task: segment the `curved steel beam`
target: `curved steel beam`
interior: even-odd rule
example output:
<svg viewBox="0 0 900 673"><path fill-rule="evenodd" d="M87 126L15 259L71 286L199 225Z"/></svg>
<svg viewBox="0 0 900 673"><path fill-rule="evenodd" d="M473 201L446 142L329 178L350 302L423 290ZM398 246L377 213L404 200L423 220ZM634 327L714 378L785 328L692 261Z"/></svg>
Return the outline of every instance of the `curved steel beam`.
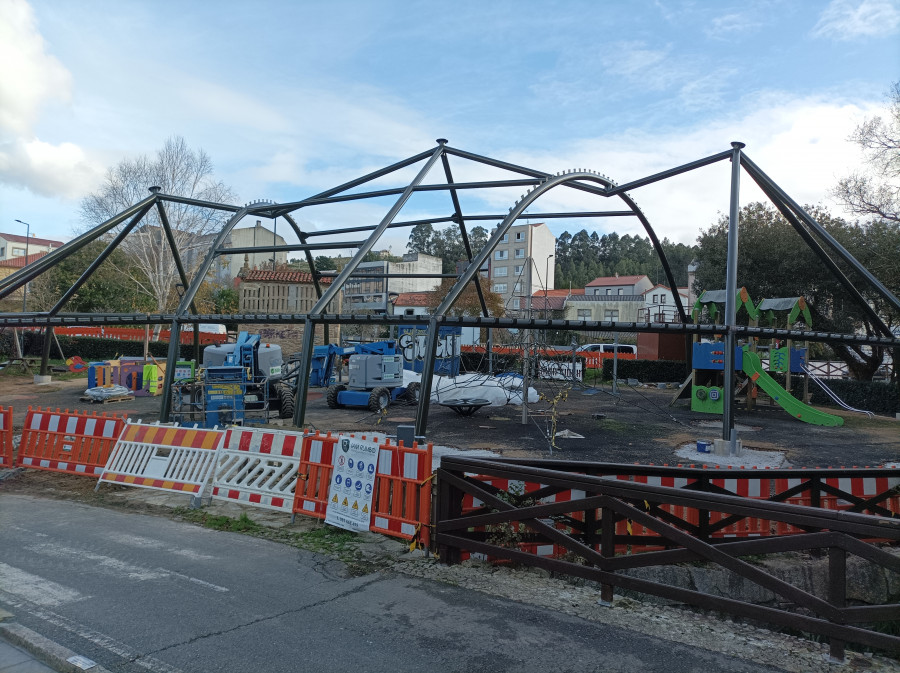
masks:
<svg viewBox="0 0 900 673"><path fill-rule="evenodd" d="M666 256L658 239L648 219L643 213L629 194L622 192L617 195L631 207L634 214L639 220L643 226L660 260L666 277L669 283L679 316L682 323L688 322L687 316L679 295L677 285Z"/></svg>

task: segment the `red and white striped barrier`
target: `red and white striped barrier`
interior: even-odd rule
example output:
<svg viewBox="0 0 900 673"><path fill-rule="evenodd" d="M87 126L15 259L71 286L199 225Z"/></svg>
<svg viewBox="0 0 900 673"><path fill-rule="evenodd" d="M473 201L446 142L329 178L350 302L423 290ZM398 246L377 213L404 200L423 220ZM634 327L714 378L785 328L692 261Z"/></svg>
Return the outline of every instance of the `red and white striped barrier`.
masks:
<svg viewBox="0 0 900 673"><path fill-rule="evenodd" d="M11 468L13 465L13 450L12 417L13 411L12 407L0 407L0 468Z"/></svg>
<svg viewBox="0 0 900 673"><path fill-rule="evenodd" d="M17 466L79 475L96 476L102 473L111 451L125 424L125 419L111 415L72 411L64 411L29 407L17 455Z"/></svg>
<svg viewBox="0 0 900 673"><path fill-rule="evenodd" d="M97 483L107 482L166 491L190 493L198 497L202 495L213 468L216 451L224 437L224 430L188 428L176 426L149 425L127 423Z"/></svg>
<svg viewBox="0 0 900 673"><path fill-rule="evenodd" d="M224 441L219 449L213 474L212 495L214 499L229 500L277 511L292 512L298 473L302 456L303 432L295 432L232 427L226 431Z"/></svg>
<svg viewBox="0 0 900 673"><path fill-rule="evenodd" d="M380 445L373 498L371 531L410 540L416 539L422 530L422 543L428 546L431 500L431 488L427 487L432 470L432 444L420 449L415 443L412 447L399 446L386 442Z"/></svg>

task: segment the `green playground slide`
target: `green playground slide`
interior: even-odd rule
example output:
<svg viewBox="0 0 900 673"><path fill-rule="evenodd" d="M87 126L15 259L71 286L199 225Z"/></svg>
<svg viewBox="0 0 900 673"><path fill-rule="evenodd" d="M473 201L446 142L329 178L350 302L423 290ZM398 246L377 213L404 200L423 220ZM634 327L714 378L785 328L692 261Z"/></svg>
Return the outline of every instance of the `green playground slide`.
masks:
<svg viewBox="0 0 900 673"><path fill-rule="evenodd" d="M833 427L843 425L843 418L817 410L803 403L792 396L786 391L770 376L763 370L759 356L753 352L745 350L743 354L743 371L767 394L786 411L799 420L815 425Z"/></svg>

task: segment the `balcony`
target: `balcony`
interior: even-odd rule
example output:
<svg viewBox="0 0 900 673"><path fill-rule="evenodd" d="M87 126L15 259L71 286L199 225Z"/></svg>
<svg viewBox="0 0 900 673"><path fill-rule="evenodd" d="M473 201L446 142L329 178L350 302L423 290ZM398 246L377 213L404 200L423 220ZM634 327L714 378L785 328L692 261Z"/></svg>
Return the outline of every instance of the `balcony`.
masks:
<svg viewBox="0 0 900 673"><path fill-rule="evenodd" d="M675 305L661 304L649 307L642 308L638 310L638 322L673 323L682 323Z"/></svg>

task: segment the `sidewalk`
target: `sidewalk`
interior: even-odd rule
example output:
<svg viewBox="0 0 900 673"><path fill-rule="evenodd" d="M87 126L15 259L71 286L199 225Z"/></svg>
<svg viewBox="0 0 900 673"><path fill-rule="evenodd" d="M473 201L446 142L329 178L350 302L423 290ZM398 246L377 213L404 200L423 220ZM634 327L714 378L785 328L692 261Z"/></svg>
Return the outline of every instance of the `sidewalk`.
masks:
<svg viewBox="0 0 900 673"><path fill-rule="evenodd" d="M15 616L0 608L0 673L77 673L85 670L94 673L109 673L106 669L86 659L31 630L12 621Z"/></svg>

